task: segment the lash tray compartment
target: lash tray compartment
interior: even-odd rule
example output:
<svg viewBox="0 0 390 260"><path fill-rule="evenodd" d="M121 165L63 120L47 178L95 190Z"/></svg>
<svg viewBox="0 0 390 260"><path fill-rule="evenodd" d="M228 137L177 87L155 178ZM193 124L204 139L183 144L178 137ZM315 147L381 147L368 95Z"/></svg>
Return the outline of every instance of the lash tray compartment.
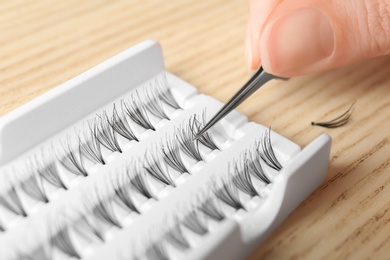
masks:
<svg viewBox="0 0 390 260"><path fill-rule="evenodd" d="M221 107L222 103L211 97L197 92L195 87L165 70L161 47L156 41L145 41L125 51L0 118L0 259L59 259L233 259L244 258L257 246L312 192L322 183L327 171L331 141L329 135L322 135L303 148L265 126L249 121L246 116L235 110L198 140L194 141L195 134Z"/></svg>

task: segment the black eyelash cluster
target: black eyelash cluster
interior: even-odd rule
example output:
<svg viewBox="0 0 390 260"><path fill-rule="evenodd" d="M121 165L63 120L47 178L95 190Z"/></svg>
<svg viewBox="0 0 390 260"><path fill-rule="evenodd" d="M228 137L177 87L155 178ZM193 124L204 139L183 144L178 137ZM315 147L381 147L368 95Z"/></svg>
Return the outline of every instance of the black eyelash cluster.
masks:
<svg viewBox="0 0 390 260"><path fill-rule="evenodd" d="M165 163L171 167L175 170L182 174L190 171L188 169L187 167L184 163L182 157L180 153L180 147L178 142L174 139L167 136L165 139L165 145L161 144L161 149Z"/></svg>
<svg viewBox="0 0 390 260"><path fill-rule="evenodd" d="M206 111L204 110L201 118L194 116L192 122L190 122L192 134L194 136L201 131L201 130L206 124ZM219 150L219 148L214 141L210 133L211 130L198 137L199 142L200 142L204 145L212 150Z"/></svg>
<svg viewBox="0 0 390 260"><path fill-rule="evenodd" d="M48 192L45 188L48 183L56 188L68 190L67 177L60 173L60 166L75 176L88 177L86 162L105 165L106 161L103 150L110 152L123 152L119 137L123 138L128 141L139 141L130 122L146 129L156 130L149 117L152 115L160 120L169 118L163 106L168 106L176 110L181 108L173 96L164 75L161 81L156 79L155 84L143 87L144 101L141 101L138 90L133 93L127 101L121 100L119 111L114 103L112 113L104 111L93 119L87 122L87 126L83 131L76 133L76 142L69 137L60 144L61 149L56 149L53 145L44 153L32 157L26 167L29 176L25 180L21 180L19 184L13 183L5 194L0 194L0 205L16 215L27 217L28 213L26 206L22 202L21 196L25 195L36 201L48 204L49 200ZM158 164L156 158L150 158L149 172L159 178L163 173ZM174 159L175 152L172 147L167 146L165 150L167 154L167 158ZM139 183L138 187L142 189L142 178L138 176L132 182ZM170 179L162 179L166 183ZM0 232L5 229L0 227ZM174 164L180 162L176 160Z"/></svg>
<svg viewBox="0 0 390 260"><path fill-rule="evenodd" d="M42 177L41 179L37 173L29 176L26 180L21 183L21 189L28 195L38 201L41 201L48 204L49 200L47 194L44 187L43 181Z"/></svg>
<svg viewBox="0 0 390 260"><path fill-rule="evenodd" d="M152 176L157 180L162 183L166 185L170 185L174 187L176 187L176 186L170 174L169 173L167 166L163 161L162 163L156 152L155 154L152 152L148 154L145 154L144 159L145 157L145 164L144 169Z"/></svg>
<svg viewBox="0 0 390 260"><path fill-rule="evenodd" d="M173 224L170 228L168 232L166 234L166 239L172 244L176 247L181 250L186 250L190 248L191 247L189 242L186 238L183 232L183 228L181 225L180 220L176 217L174 217Z"/></svg>
<svg viewBox="0 0 390 260"><path fill-rule="evenodd" d="M154 94L157 99L160 100L165 103L171 107L175 109L179 109L181 108L173 96L168 87L169 85L166 75L167 74L163 74L161 80L156 79L154 83L148 87L155 90Z"/></svg>
<svg viewBox="0 0 390 260"><path fill-rule="evenodd" d="M348 108L349 109L339 116L329 121L325 122L311 122L311 125L315 125L327 128L335 128L340 127L348 123L352 115L356 101L352 103L352 105Z"/></svg>
<svg viewBox="0 0 390 260"><path fill-rule="evenodd" d="M258 141L256 145L256 149L258 153L265 163L270 167L278 171L279 171L283 168L276 157L275 153L274 152L273 147L271 143L271 130L269 127L268 131L265 132L260 140L261 141Z"/></svg>
<svg viewBox="0 0 390 260"><path fill-rule="evenodd" d="M16 186L12 186L6 193L1 196L0 197L0 204L1 204L10 211L18 215L25 217L27 216L27 213L21 200L20 196L15 187Z"/></svg>
<svg viewBox="0 0 390 260"><path fill-rule="evenodd" d="M195 136L206 123L206 114L205 109L201 115L201 119L198 115L193 115L189 120L187 125L183 126L176 130L175 135L178 139L184 153L191 158L198 162L204 160L201 153L200 148L200 144L212 150L220 150L216 144L216 143L208 132L203 135L199 138L195 140Z"/></svg>
<svg viewBox="0 0 390 260"><path fill-rule="evenodd" d="M56 248L61 251L67 254L68 256L73 257L77 259L80 259L81 257L80 253L79 253L71 239L69 226L64 222L66 221L54 220L51 226L52 230L50 232L55 235L52 236L50 242L51 248Z"/></svg>
<svg viewBox="0 0 390 260"><path fill-rule="evenodd" d="M60 175L58 167L57 168L56 163L53 158L45 158L48 156L41 155L41 157L45 163L39 163L39 159L35 159L35 166L31 166L30 168L32 172L37 172L42 178L43 179L55 187L60 188L67 190L68 188L62 176Z"/></svg>

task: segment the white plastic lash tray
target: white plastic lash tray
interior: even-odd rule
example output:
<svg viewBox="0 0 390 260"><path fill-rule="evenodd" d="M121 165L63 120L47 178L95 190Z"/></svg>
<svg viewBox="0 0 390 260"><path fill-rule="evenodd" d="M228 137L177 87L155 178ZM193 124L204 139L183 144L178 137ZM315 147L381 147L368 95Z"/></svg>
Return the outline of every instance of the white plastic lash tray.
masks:
<svg viewBox="0 0 390 260"><path fill-rule="evenodd" d="M323 180L327 171L331 141L328 135L320 136L303 149L267 127L249 121L235 110L197 141L192 137L222 105L219 101L197 92L196 88L165 70L160 45L153 41L145 41L125 51L9 113L0 119L0 259L208 259L241 259L251 253Z"/></svg>

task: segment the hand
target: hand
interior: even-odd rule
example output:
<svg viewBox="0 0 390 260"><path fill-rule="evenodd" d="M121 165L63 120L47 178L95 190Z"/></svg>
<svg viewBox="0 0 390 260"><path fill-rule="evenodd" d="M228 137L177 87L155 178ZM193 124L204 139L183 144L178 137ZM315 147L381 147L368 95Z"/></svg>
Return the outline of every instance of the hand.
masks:
<svg viewBox="0 0 390 260"><path fill-rule="evenodd" d="M356 62L390 53L390 0L249 0L249 14L246 39L246 50L249 67L254 70L261 64L267 72L280 76L289 77L327 70Z"/></svg>

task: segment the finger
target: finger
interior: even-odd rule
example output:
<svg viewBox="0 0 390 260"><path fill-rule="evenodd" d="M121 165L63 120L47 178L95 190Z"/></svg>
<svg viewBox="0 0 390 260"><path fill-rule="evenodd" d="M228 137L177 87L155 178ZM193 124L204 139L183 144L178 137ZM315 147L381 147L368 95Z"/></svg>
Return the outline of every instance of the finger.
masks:
<svg viewBox="0 0 390 260"><path fill-rule="evenodd" d="M248 69L251 70L252 68L252 54L251 37L250 26L249 19L248 19L246 28L245 45L245 52L247 63Z"/></svg>
<svg viewBox="0 0 390 260"><path fill-rule="evenodd" d="M262 30L264 22L272 11L282 0L248 0L248 11L249 13L247 25L246 46L246 52L247 62L249 69L256 69L260 64L260 55L259 50L260 34Z"/></svg>
<svg viewBox="0 0 390 260"><path fill-rule="evenodd" d="M390 53L390 0L368 0L356 1L334 0L285 0L272 12L264 25L261 35L259 52L261 56L262 64L265 70L276 75L287 77L321 71L353 63L365 59Z"/></svg>

